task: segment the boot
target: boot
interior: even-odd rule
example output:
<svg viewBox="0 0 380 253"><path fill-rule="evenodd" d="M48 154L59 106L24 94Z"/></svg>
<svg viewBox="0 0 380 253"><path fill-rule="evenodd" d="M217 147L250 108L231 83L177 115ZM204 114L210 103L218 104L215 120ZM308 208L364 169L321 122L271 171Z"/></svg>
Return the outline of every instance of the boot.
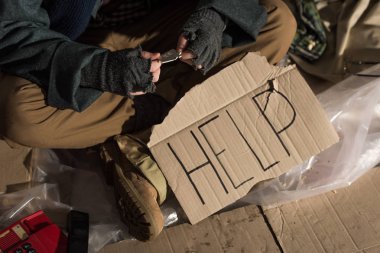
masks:
<svg viewBox="0 0 380 253"><path fill-rule="evenodd" d="M101 151L102 158L106 163L106 169L111 170L113 175L113 181L116 199L122 219L127 225L130 234L140 241L148 241L154 239L162 231L164 223L164 219L159 206L166 198L166 182L164 177L157 165L151 157L148 150L143 143L126 135L115 136L115 140L103 144Z"/></svg>

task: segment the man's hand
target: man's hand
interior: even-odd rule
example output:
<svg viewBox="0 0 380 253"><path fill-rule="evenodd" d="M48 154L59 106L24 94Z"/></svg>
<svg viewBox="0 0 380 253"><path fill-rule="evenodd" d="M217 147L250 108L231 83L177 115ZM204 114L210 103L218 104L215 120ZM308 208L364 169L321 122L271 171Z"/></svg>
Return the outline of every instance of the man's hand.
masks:
<svg viewBox="0 0 380 253"><path fill-rule="evenodd" d="M158 82L160 76L161 66L161 62L159 61L160 57L160 53L153 53L145 51L142 51L142 57L145 59L149 59L152 61L150 71L152 73L153 77L152 82L154 83Z"/></svg>
<svg viewBox="0 0 380 253"><path fill-rule="evenodd" d="M188 45L188 39L182 34L181 34L178 40L177 46L177 50L178 52L182 52L180 60L192 66L197 69L202 69L202 67L201 65L195 66L193 66L193 59L196 58L194 54L191 51L187 50L186 49Z"/></svg>
<svg viewBox="0 0 380 253"><path fill-rule="evenodd" d="M225 26L225 22L219 13L211 9L201 9L193 13L183 27L183 32L180 36L177 45L177 50L182 52L181 60L186 63L191 65L196 69L200 69L204 74L216 64L220 57L222 46L222 36Z"/></svg>
<svg viewBox="0 0 380 253"><path fill-rule="evenodd" d="M161 62L159 61L160 55L160 53L153 53L145 51L142 51L141 54L142 58L146 59L150 59L152 61L151 64L150 73L152 73L153 77L152 82L154 83L158 82L160 76L161 66ZM136 92L131 92L130 95L135 96L142 95L146 94L146 92L140 91Z"/></svg>
<svg viewBox="0 0 380 253"><path fill-rule="evenodd" d="M89 87L125 96L131 96L142 95L149 92L154 92L156 87L154 83L159 80L161 63L159 60L160 54L142 51L139 47L134 49L125 49L113 52L107 51L101 54L94 56L86 67L82 69L81 76L81 86L85 87Z"/></svg>

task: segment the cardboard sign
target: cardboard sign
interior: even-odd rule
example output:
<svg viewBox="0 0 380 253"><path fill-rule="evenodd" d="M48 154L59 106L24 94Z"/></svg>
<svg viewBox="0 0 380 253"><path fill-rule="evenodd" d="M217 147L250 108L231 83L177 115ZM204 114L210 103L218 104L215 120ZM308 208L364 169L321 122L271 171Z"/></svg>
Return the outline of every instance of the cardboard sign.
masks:
<svg viewBox="0 0 380 253"><path fill-rule="evenodd" d="M171 111L163 123L154 128L149 147L191 223L196 223L244 196L258 182L278 176L337 142L338 137L317 100L305 81L294 67L280 68L269 65L264 57L249 53L243 60L228 67L188 92Z"/></svg>

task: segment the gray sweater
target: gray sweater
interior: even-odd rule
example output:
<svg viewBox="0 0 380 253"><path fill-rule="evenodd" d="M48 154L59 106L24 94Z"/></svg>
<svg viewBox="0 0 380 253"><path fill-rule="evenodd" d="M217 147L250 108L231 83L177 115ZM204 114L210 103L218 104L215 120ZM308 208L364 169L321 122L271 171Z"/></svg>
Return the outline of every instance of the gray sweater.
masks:
<svg viewBox="0 0 380 253"><path fill-rule="evenodd" d="M2 72L22 77L39 85L46 93L47 104L61 109L68 108L78 111L82 111L92 103L101 95L101 91L80 86L81 71L91 60L94 56L105 51L105 49L74 42L63 35L49 29L49 18L47 12L41 6L43 0L0 0L0 68ZM225 46L232 46L253 41L266 21L266 13L264 8L258 4L258 0L201 0L197 8L214 8L229 19L230 28L226 29L224 36ZM0 85L8 85L4 83Z"/></svg>

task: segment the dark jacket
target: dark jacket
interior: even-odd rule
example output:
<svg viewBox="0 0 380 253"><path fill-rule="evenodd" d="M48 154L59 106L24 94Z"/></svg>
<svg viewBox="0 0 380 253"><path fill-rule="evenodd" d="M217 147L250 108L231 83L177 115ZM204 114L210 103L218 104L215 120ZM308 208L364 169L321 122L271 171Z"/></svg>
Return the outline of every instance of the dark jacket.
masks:
<svg viewBox="0 0 380 253"><path fill-rule="evenodd" d="M81 70L96 55L107 50L96 47L74 42L67 37L50 29L49 17L46 11L42 6L42 0L0 0L0 71L22 77L39 85L46 92L47 104L59 108L70 108L81 112L101 95L101 91L79 86ZM235 29L226 29L225 37L231 46L248 41L253 41L266 20L266 13L264 8L258 4L258 0L201 0L197 8L214 8L229 19ZM231 38L241 38L236 40Z"/></svg>

